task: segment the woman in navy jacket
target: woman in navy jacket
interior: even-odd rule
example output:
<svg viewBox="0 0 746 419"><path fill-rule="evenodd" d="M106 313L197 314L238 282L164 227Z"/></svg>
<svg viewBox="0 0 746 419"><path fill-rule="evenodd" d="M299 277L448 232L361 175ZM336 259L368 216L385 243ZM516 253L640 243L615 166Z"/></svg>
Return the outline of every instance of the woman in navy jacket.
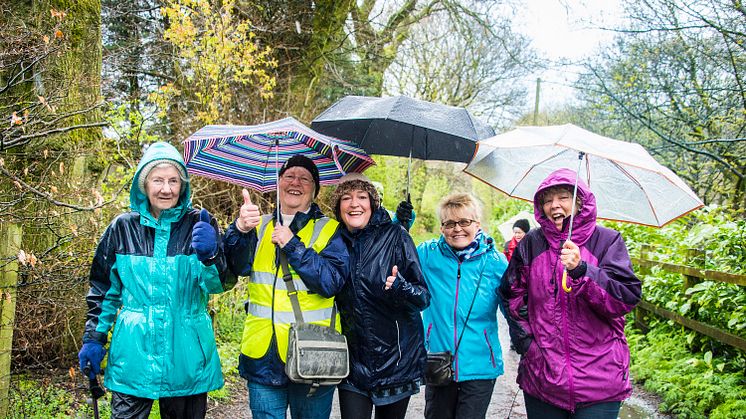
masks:
<svg viewBox="0 0 746 419"><path fill-rule="evenodd" d="M347 336L350 352L350 375L338 388L342 418L370 418L375 405L375 418L404 418L410 396L419 392L426 360L420 311L428 307L430 296L423 279L414 243L404 227L392 223L387 211L382 207L376 189L369 181L358 178L340 183L332 200L336 217L342 224L342 236L350 253L349 268L350 275L342 291L336 297L341 317L343 333Z"/></svg>

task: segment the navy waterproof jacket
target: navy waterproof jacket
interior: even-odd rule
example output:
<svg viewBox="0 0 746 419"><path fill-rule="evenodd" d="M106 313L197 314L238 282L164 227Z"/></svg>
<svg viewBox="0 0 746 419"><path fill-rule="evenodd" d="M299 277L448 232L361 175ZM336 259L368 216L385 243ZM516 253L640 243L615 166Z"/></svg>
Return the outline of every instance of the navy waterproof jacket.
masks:
<svg viewBox="0 0 746 419"><path fill-rule="evenodd" d="M353 232L347 231L342 224L340 229L350 254L349 277L337 299L342 321L342 329L348 340L351 360L349 382L357 388L366 391L379 390L406 385L423 378L426 356L422 323L420 312L429 306L430 296L421 271L418 255L412 239L403 227L393 223L384 207L379 207L372 215L369 223L364 229ZM391 275L393 265L398 266L398 276L390 290L384 290L386 278Z"/></svg>

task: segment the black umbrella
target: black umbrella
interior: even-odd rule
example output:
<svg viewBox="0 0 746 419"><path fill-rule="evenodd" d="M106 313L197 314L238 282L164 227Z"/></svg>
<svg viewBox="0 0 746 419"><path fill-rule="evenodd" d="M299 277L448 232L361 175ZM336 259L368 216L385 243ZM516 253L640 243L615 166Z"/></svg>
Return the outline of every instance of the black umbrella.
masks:
<svg viewBox="0 0 746 419"><path fill-rule="evenodd" d="M405 96L387 97L383 98L358 96L346 96L324 111L313 120L311 125L314 130L338 138L355 142L369 154L377 154L417 158L425 160L438 160L468 163L472 158L477 140L495 135L494 130L476 119L464 108L444 105L410 98Z"/></svg>
<svg viewBox="0 0 746 419"><path fill-rule="evenodd" d="M311 125L314 130L330 136L355 142L369 154L377 154L415 158L426 160L437 160L468 163L471 159L476 147L476 141L494 135L494 130L473 117L465 108L449 106L415 99L404 96L388 97L383 98L359 96L347 96L338 101L315 118Z"/></svg>

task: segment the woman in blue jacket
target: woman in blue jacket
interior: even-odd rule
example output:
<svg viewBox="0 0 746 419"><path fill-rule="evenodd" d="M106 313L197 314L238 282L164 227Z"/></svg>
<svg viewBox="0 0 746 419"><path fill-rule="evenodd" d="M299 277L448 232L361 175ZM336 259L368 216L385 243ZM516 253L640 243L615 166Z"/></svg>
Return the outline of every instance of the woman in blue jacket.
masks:
<svg viewBox="0 0 746 419"><path fill-rule="evenodd" d="M417 249L426 283L431 293L431 305L423 314L426 348L431 352L450 351L453 355L453 382L447 385L439 386L427 385L425 396L426 402L425 415L427 419L464 418L484 418L489 405L496 378L503 373L502 353L498 338L497 309L503 309L498 290L502 276L508 265L505 256L495 248L494 241L480 228L481 210L475 198L468 194L454 194L444 198L437 211L441 224L441 237L420 244Z"/></svg>
<svg viewBox="0 0 746 419"><path fill-rule="evenodd" d="M387 211L382 207L375 187L367 180L358 178L341 183L336 190L332 201L336 217L342 224L341 233L349 252L349 276L341 292L336 297L342 321L342 329L348 340L350 355L350 373L347 379L338 386L342 418L370 418L375 405L375 417L393 419L405 417L410 396L419 392L426 358L420 312L429 305L430 296L423 279L414 243L402 225L393 224Z"/></svg>

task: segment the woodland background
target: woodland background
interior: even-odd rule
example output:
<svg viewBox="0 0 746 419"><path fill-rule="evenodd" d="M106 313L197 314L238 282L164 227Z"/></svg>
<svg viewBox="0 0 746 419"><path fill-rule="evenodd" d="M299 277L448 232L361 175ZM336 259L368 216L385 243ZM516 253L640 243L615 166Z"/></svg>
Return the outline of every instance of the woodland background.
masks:
<svg viewBox="0 0 746 419"><path fill-rule="evenodd" d="M628 18L615 32L615 43L578 62L552 62L536 53L510 19L522 3L514 0L268 1L228 0L0 0L0 256L0 315L0 342L12 343L12 349L0 349L0 393L9 392L10 411L20 416L74 414L80 407L81 394L65 395L71 388L80 390L85 384L75 369L84 319L88 269L97 240L112 217L128 209L129 186L144 145L163 139L176 145L204 124L255 124L291 115L307 123L343 95L405 95L467 108L501 132L515 125L572 123L610 137L639 143L686 181L708 206L662 230L620 225L633 252L642 243L658 243L675 256L684 245L704 248L715 266L738 274L746 263L744 212L746 205L746 6L739 0L629 0L624 7ZM485 203L488 230L498 235L495 226L529 204L509 199L461 172L463 165L414 161L411 195L418 215L413 234L417 241L438 234L433 207L449 191L473 191ZM714 397L696 407L674 400L666 408L684 417L710 414L729 400L743 399L745 357L661 321L661 328L686 341L681 368L709 367L714 375L734 373L736 395ZM529 113L534 100L526 82L539 69L564 65L581 66L575 100L559 107ZM723 318L724 327L741 336L746 335L746 300L742 288L721 288L699 290L720 296L685 310ZM238 187L193 177L194 204L208 208L226 226L235 216L241 200ZM234 375L235 348L231 349L240 321L241 288L217 301L219 320L218 336L227 374ZM385 185L385 205L392 209L403 196L406 160L375 156L378 165L365 172ZM647 292L675 295L671 284L651 281ZM273 195L254 195L266 211L272 206ZM324 209L330 191L323 191L320 200ZM652 389L664 394L666 382ZM692 392L702 399L702 388Z"/></svg>

